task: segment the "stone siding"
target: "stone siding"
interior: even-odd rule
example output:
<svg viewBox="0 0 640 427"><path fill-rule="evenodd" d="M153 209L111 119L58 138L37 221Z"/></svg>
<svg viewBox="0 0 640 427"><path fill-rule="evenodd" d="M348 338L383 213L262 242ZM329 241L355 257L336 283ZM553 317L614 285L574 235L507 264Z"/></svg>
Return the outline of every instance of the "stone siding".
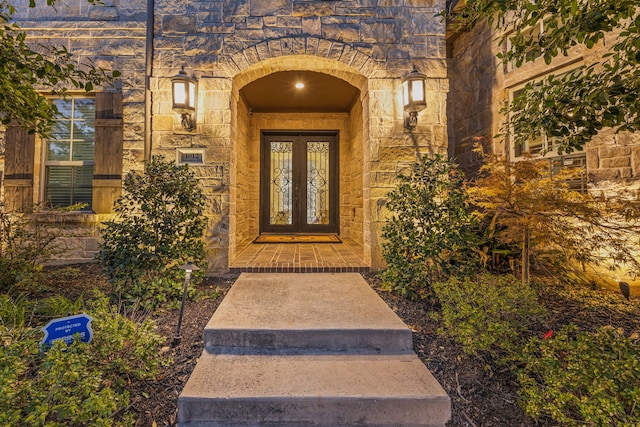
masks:
<svg viewBox="0 0 640 427"><path fill-rule="evenodd" d="M514 154L502 140L492 136L500 133L505 118L500 111L501 103L507 100L511 91L522 87L529 81L551 73L559 74L570 70L582 64L589 65L602 58L605 46L611 46L617 34L608 34L607 39L591 49L580 47L573 49L568 56L558 56L547 66L542 58L524 64L516 70L497 62L496 54L502 50L496 35L484 24L480 24L467 32L451 33L448 38L449 52L449 79L451 87L448 103L449 131L449 151L469 173L476 171L480 164L479 159L470 152L475 143L481 142L494 153L507 155L516 160ZM618 133L606 128L584 147L588 180L587 187L594 195L605 197L621 197L640 200L640 134ZM597 281L606 280L617 288L612 273L603 267L591 266L597 273ZM640 285L640 281L633 282L628 274L624 280ZM546 157L554 157L553 152Z"/></svg>
<svg viewBox="0 0 640 427"><path fill-rule="evenodd" d="M477 158L468 154L474 142L488 141L494 153L513 155L499 138L494 139L493 135L500 133L502 124L505 120L500 111L501 103L509 99L509 92L521 87L529 81L545 75L562 73L584 64L588 65L601 58L606 47L611 45L616 34L609 34L607 40L590 50L580 46L571 51L569 56L558 56L548 66L541 57L516 69L497 62L496 54L503 49L493 32L483 23L468 31L457 33L449 37L449 78L452 90L449 94L449 152L457 158L463 166L472 169L478 166ZM616 133L611 130L604 130L584 147L590 189L612 195L617 193L640 189L640 173L638 159L640 152L640 134Z"/></svg>
<svg viewBox="0 0 640 427"><path fill-rule="evenodd" d="M459 165L470 173L475 173L481 165L480 157L472 151L478 143L487 144L498 131L498 127L493 119L497 113L496 104L502 98L497 86L501 76L496 75L497 61L492 49L494 35L487 26L476 26L471 31L458 33L449 43L448 69L450 86L448 108L449 154Z"/></svg>
<svg viewBox="0 0 640 427"><path fill-rule="evenodd" d="M65 45L82 59L91 59L98 65L123 72L117 87L124 94L124 172L140 169L145 155L160 154L173 159L177 149L196 148L205 150L206 165L193 167L206 190L208 224L206 242L211 272L226 270L240 247L257 235L258 189L254 179L260 166L255 143L262 126L271 126L269 117L251 117L239 93L250 82L275 72L295 70L321 72L342 79L360 90L360 97L349 113L342 114L331 127L320 115L299 123L299 128L316 129L339 128L346 144L341 146L341 232L362 244L374 270L383 266L378 232L385 220L384 206L387 194L394 184L395 176L421 155L447 151L447 93L449 89L446 59L445 22L436 15L445 8L445 0L402 1L262 0L211 0L207 1L155 0L153 71L148 80L152 101L151 153L144 151L146 1L106 0L103 5L90 5L84 0L65 0L57 4L57 12L44 6L28 9L28 0L18 0L17 23L26 29L32 41ZM182 67L198 81L197 129L192 133L182 132L178 116L171 110L171 79ZM415 66L427 76L427 108L420 113L418 126L410 133L404 130L400 80ZM277 125L282 129L284 120L296 121L292 114Z"/></svg>

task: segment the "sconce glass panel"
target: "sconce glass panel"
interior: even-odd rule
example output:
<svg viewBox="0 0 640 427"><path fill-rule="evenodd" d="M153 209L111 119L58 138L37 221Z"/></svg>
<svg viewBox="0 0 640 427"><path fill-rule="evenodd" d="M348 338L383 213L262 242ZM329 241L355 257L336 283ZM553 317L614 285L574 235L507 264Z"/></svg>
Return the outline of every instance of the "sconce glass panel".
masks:
<svg viewBox="0 0 640 427"><path fill-rule="evenodd" d="M413 80L411 86L412 91L411 94L411 101L414 102L424 102L425 100L425 93L424 82L421 80Z"/></svg>
<svg viewBox="0 0 640 427"><path fill-rule="evenodd" d="M423 110L426 106L426 97L425 84L426 76L418 71L415 69L403 79L403 104L405 112L417 112Z"/></svg>
<svg viewBox="0 0 640 427"><path fill-rule="evenodd" d="M173 101L174 107L186 105L186 82L182 81L173 81L173 89L174 99Z"/></svg>
<svg viewBox="0 0 640 427"><path fill-rule="evenodd" d="M172 78L173 102L173 108L177 110L187 110L194 111L196 106L196 96L197 92L195 80L188 77L182 69L177 76Z"/></svg>
<svg viewBox="0 0 640 427"><path fill-rule="evenodd" d="M195 82L190 81L189 83L188 81L189 89L189 96L187 104L189 108L194 109L195 111L196 93L196 86Z"/></svg>
<svg viewBox="0 0 640 427"><path fill-rule="evenodd" d="M410 102L409 89L409 81L405 80L403 83L403 106L405 110L406 110Z"/></svg>

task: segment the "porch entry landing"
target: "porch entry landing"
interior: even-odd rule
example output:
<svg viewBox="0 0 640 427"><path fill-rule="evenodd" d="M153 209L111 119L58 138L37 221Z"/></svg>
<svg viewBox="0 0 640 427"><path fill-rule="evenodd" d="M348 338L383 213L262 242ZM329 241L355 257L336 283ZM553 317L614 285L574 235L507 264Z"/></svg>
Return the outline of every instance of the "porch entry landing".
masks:
<svg viewBox="0 0 640 427"><path fill-rule="evenodd" d="M341 243L251 243L246 248L239 252L235 260L230 264L230 270L235 273L248 272L260 272L271 273L278 272L301 273L326 272L368 272L370 267L363 259L363 246L350 239L344 238Z"/></svg>

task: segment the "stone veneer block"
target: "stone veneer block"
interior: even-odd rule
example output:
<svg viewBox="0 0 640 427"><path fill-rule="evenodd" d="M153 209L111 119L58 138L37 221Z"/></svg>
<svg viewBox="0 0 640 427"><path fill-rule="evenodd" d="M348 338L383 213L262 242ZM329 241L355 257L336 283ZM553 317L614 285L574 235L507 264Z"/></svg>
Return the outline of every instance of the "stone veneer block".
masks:
<svg viewBox="0 0 640 427"><path fill-rule="evenodd" d="M251 16L274 15L288 15L291 10L291 0L255 0L250 3L250 12Z"/></svg>
<svg viewBox="0 0 640 427"><path fill-rule="evenodd" d="M172 35L192 33L196 31L196 17L187 15L188 16L180 15L163 15L162 18L162 34L167 35Z"/></svg>
<svg viewBox="0 0 640 427"><path fill-rule="evenodd" d="M119 12L117 7L113 6L91 6L88 12L88 17L90 20L105 21L117 21L120 17Z"/></svg>

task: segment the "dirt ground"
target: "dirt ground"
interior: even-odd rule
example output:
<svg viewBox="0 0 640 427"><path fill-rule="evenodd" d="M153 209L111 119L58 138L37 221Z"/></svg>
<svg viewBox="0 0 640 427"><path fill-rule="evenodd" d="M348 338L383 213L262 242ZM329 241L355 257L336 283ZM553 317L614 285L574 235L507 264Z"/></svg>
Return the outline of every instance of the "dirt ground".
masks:
<svg viewBox="0 0 640 427"><path fill-rule="evenodd" d="M451 397L453 415L448 427L502 426L551 426L555 424L549 420L534 420L526 416L518 406L517 384L511 372L487 369L489 360L464 354L457 344L437 334L438 324L429 314L432 309L426 302L411 301L382 290L376 276L371 274L363 276L384 300L413 331L414 347L417 354ZM172 363L164 368L156 380L137 383L131 386L131 411L135 412L138 426L175 426L177 416L177 399L203 349L203 329L238 276L208 277L199 287L201 297L196 301L187 301L184 311L180 343L175 346L170 345L176 332L179 309L164 310L154 315L158 332L167 338L161 350L162 356L171 358ZM637 295L630 303L622 300L622 310L610 302L623 298L615 293L607 293L599 303L587 307L570 296L555 292L542 293L541 299L551 313L550 323L556 327L571 321L594 327L609 324L631 331L639 331L640 305ZM94 264L79 265L79 273L64 278L66 293L72 296L90 287L105 287L104 279Z"/></svg>

